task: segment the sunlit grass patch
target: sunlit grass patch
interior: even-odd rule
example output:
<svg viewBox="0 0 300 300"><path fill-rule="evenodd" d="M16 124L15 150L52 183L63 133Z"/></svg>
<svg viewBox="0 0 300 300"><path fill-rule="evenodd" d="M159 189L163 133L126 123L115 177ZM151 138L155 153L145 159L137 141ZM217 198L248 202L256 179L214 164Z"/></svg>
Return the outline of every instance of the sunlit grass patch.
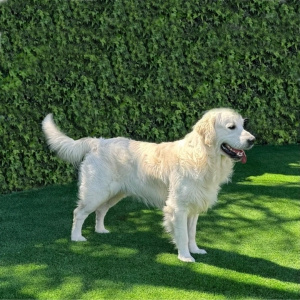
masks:
<svg viewBox="0 0 300 300"><path fill-rule="evenodd" d="M299 184L299 180L298 176L290 175L278 174L264 173L263 175L257 176L251 176L247 177L245 181L238 183L241 184L264 185L275 186L281 186L279 185L290 186L297 185Z"/></svg>

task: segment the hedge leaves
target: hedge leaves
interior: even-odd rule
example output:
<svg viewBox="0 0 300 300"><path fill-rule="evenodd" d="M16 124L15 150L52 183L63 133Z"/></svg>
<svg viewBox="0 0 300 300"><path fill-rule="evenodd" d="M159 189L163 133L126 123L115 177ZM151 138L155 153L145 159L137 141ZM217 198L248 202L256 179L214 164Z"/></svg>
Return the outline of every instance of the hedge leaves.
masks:
<svg viewBox="0 0 300 300"><path fill-rule="evenodd" d="M51 154L47 148L41 130L41 121L47 113L52 112L59 126L71 137L96 136L110 137L121 136L156 142L179 139L186 134L204 111L213 107L233 107L251 119L251 128L260 143L280 144L297 142L297 129L299 125L300 46L299 7L298 1L278 0L217 0L186 1L174 0L141 1L127 0L105 1L71 0L67 1L47 0L9 1L0 3L0 193L24 189L39 185L68 182L74 178L74 170Z"/></svg>

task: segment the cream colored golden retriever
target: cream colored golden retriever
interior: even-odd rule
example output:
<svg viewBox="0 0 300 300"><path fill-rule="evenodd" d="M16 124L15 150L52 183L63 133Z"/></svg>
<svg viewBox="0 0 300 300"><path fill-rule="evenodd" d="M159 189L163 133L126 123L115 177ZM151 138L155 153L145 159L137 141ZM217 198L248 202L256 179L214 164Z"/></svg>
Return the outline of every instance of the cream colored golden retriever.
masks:
<svg viewBox="0 0 300 300"><path fill-rule="evenodd" d="M67 161L76 164L82 162L80 168L79 197L78 206L74 211L74 215L71 239L75 241L83 241L87 240L82 236L82 226L89 213L96 212L96 223L95 230L99 233L107 233L104 224L104 217L109 209L126 196L137 196L147 204L163 209L165 229L170 233L178 249L178 258L183 261L190 262L195 261L190 253L205 254L205 250L198 248L195 240L197 219L199 214L206 211L216 202L221 183L229 181L235 161L247 162L244 150L251 149L256 138L243 128L244 119L237 113L230 109L221 108L210 110L197 122L192 131L179 141L162 143L158 144L136 141L120 137L108 139L100 138L83 138L75 141L61 132L55 125L51 114L47 115L42 124L50 149L57 152L58 156Z"/></svg>

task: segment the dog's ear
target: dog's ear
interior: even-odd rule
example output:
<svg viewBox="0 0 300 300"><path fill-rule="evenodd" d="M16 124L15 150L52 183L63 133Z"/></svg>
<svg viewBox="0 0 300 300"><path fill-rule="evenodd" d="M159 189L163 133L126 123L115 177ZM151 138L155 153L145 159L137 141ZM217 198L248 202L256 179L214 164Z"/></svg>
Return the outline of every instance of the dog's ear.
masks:
<svg viewBox="0 0 300 300"><path fill-rule="evenodd" d="M193 129L200 135L204 138L204 143L209 146L211 146L213 143L215 139L215 125L216 117L206 113L196 124Z"/></svg>

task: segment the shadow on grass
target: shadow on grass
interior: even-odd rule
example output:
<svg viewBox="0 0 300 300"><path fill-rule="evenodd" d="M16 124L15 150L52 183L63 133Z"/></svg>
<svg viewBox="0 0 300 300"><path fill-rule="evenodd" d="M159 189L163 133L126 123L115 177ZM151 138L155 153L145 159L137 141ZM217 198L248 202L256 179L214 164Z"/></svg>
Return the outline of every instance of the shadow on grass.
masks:
<svg viewBox="0 0 300 300"><path fill-rule="evenodd" d="M69 239L72 211L76 194L74 186L59 187L57 191L53 187L39 191L3 196L1 200L1 221L4 225L3 236L0 243L1 247L1 267L8 267L8 271L1 274L1 280L6 283L2 288L2 295L6 298L40 298L43 290L54 291L63 289L66 279L79 280L81 284L63 296L70 298L79 298L95 287L98 281L108 281L115 284L115 289L129 290L135 285L146 285L156 287L163 287L223 295L227 297L256 297L290 299L298 298L298 294L253 283L242 282L232 279L202 273L200 268L195 269L192 265L179 262L176 257L176 252L161 228L161 213L156 210L144 210L145 206L127 199L112 209L107 221L113 233L107 235L100 235L93 233L94 219L93 215L88 218L85 225L85 233L90 240L86 243L71 243ZM256 275L265 278L270 278L297 283L298 273L295 269L278 265L270 261L212 248L207 256L195 256L197 262L243 273ZM157 257L163 254L168 256L172 264L167 264L157 261ZM214 222L214 214L203 222Z"/></svg>
<svg viewBox="0 0 300 300"><path fill-rule="evenodd" d="M291 268L279 265L271 261L259 258L251 257L244 255L239 254L232 252L228 252L223 250L211 248L207 248L209 255L200 260L205 263L216 266L220 268L227 269L242 273L256 275L265 278L276 279L280 281L286 282L290 282L298 284L299 282L300 271L296 269Z"/></svg>
<svg viewBox="0 0 300 300"><path fill-rule="evenodd" d="M176 261L173 265L165 265L154 260L157 254L166 251L166 248L151 247L151 258L140 251L135 254L122 258L118 250L113 253L98 258L95 254L95 245L85 246L81 253L74 253L71 248L59 246L53 247L51 256L39 253L36 249L32 248L36 256L19 259L7 259L4 264L13 267L17 264L40 264L45 267L21 274L28 278L33 277L42 279L34 281L40 286L32 287L30 280L21 279L12 272L1 278L6 283L2 290L2 294L7 298L40 298L40 292L44 289L56 291L64 288L65 277L80 278L80 290L68 291L68 298L79 298L95 287L95 282L100 280L114 282L123 290L130 289L136 285L146 285L156 287L162 287L224 295L229 298L236 297L261 297L271 299L298 299L298 294L282 290L278 290L257 284L242 282L225 278L193 271L190 266ZM280 279L291 273L296 276L295 270L279 266L264 260L243 256L244 261L243 265L234 265L228 260L233 259L240 259L239 255L218 250L211 249L211 259L205 259L206 263L214 262L218 267L234 269L240 272L254 274L274 278L274 274L278 273ZM125 235L124 240L116 243L116 247L132 247L131 243L125 243L133 238L129 235ZM138 240L153 239L152 233L138 233L134 236ZM155 236L158 245L163 242ZM46 247L40 251L46 252L50 250ZM261 269L257 272L258 267L270 270ZM25 293L26 289L33 292ZM197 258L198 262L204 259ZM218 261L223 261L222 265Z"/></svg>

